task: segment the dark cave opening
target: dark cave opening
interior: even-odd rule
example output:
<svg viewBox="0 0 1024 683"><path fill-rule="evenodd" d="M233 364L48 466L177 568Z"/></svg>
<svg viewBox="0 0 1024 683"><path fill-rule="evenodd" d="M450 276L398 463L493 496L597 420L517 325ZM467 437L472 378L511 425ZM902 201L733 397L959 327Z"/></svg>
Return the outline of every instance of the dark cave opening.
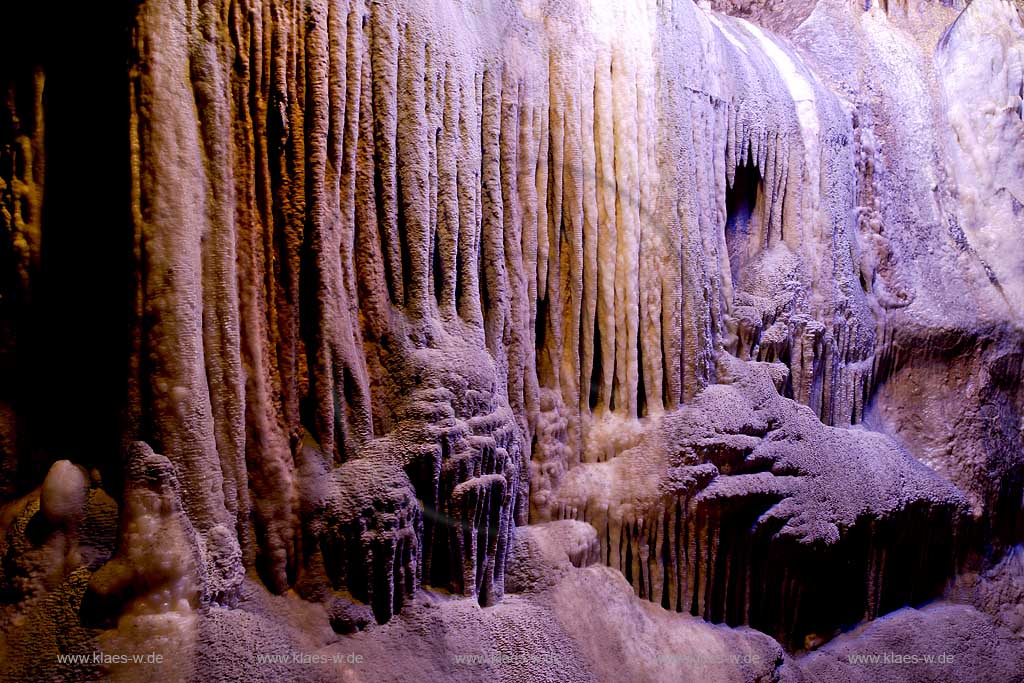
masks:
<svg viewBox="0 0 1024 683"><path fill-rule="evenodd" d="M0 83L24 82L38 68L45 76L42 98L45 168L39 266L32 274L33 299L19 306L16 359L7 381L16 398L20 459L16 485L23 488L37 485L52 462L63 457L90 467L98 467L117 486L120 439L127 400L133 284L133 232L131 219L128 67L135 2L114 2L95 5L19 4L11 8L14 27L0 52Z"/></svg>
<svg viewBox="0 0 1024 683"><path fill-rule="evenodd" d="M737 167L733 184L727 187L726 200L727 215L725 229L725 236L730 265L731 279L735 291L745 268L756 249L751 249L751 238L757 239L759 235L759 228L758 224L763 192L763 180L760 172L754 164L747 162Z"/></svg>

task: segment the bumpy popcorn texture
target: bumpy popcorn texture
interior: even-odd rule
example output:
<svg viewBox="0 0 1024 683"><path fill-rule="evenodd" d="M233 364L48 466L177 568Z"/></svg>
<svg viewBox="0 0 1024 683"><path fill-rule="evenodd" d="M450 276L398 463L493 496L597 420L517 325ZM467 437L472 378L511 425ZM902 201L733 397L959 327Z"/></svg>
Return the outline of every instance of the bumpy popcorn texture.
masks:
<svg viewBox="0 0 1024 683"><path fill-rule="evenodd" d="M31 37L0 60L0 267L0 672L15 680L678 681L1015 681L1024 667L1024 23L1019 1L961 1L421 0L140 0L121 14L77 9L115 57L61 57L60 47L30 39L57 18L13 10L11 28ZM114 96L97 104L114 181L82 177L91 132L72 123L67 74L92 69ZM89 321L68 303L93 296L98 321L125 323L82 332L102 358L47 356L62 312ZM66 223L95 186L111 216L92 242ZM70 434L59 434L63 396L87 397L101 383ZM878 653L943 655L942 664L863 664ZM146 653L163 663L135 663L123 653Z"/></svg>

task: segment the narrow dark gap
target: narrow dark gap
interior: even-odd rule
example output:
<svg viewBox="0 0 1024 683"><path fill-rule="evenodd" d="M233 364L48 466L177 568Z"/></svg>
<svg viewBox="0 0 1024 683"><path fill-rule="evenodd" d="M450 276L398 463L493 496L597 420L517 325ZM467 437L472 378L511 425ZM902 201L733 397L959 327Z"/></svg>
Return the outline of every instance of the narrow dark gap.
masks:
<svg viewBox="0 0 1024 683"><path fill-rule="evenodd" d="M413 595L415 588L415 575L412 567L415 560L415 546L410 540L404 544L404 551L402 557L402 564L401 571L403 578L403 605L405 600L405 595Z"/></svg>
<svg viewBox="0 0 1024 683"><path fill-rule="evenodd" d="M429 574L425 576L424 583L437 587L446 589L450 588L451 578L452 556L456 549L455 531L453 524L439 507L432 510L428 509L428 516L432 516L431 525L433 543L429 550ZM444 495L443 489L440 493Z"/></svg>
<svg viewBox="0 0 1024 683"><path fill-rule="evenodd" d="M422 539L420 545L420 555L422 559L422 575L424 584L431 584L434 573L432 564L437 555L440 530L436 520L441 518L437 510L437 502L435 498L436 473L431 462L427 459L419 459L412 462L407 466L406 471L423 508L422 527ZM442 440L443 445L447 446L447 440Z"/></svg>
<svg viewBox="0 0 1024 683"><path fill-rule="evenodd" d="M479 523L476 527L471 529L471 533L476 535L476 552L475 559L476 574L475 578L477 583L476 587L478 601L481 606L485 606L486 593L484 589L486 576L485 570L486 558L490 537L490 530L489 526L491 507L490 492L489 488L478 491L478 508L483 510L484 514L479 517Z"/></svg>
<svg viewBox="0 0 1024 683"><path fill-rule="evenodd" d="M701 581L702 553L701 535L699 529L695 529L695 533L691 536L689 540L692 544L693 556L690 562L690 569L693 573L693 589L690 599L689 612L695 616L702 616L699 611L699 598ZM705 513L695 508L692 512L696 515L700 515Z"/></svg>
<svg viewBox="0 0 1024 683"><path fill-rule="evenodd" d="M438 225L439 221L435 219L435 223L427 228L431 231L433 244L432 275L435 300L441 306L444 287L444 272L440 250L440 230ZM441 132L441 127L435 128L434 141L434 195L437 196L437 183L440 176L439 169L439 148ZM435 214L444 210L439 206Z"/></svg>
<svg viewBox="0 0 1024 683"><path fill-rule="evenodd" d="M734 292L740 280L740 276L747 264L750 250L751 229L763 183L759 170L750 161L737 167L733 186L727 187L726 202L727 213L725 235Z"/></svg>
<svg viewBox="0 0 1024 683"><path fill-rule="evenodd" d="M787 343L781 350L779 357L775 360L781 363L790 369L785 382L781 393L784 397L792 399L795 393L794 382L794 378L795 370L792 361L792 351L791 346Z"/></svg>
<svg viewBox="0 0 1024 683"><path fill-rule="evenodd" d="M400 613L404 602L404 591L405 587L404 572L404 562L407 544L401 540L396 542L396 547L394 553L395 562L392 595L392 610L394 614Z"/></svg>
<svg viewBox="0 0 1024 683"><path fill-rule="evenodd" d="M672 398L669 379L670 373L669 351L670 347L667 337L668 332L663 308L661 313L662 347L662 361L661 365L662 377L662 406L667 410L673 406Z"/></svg>
<svg viewBox="0 0 1024 683"><path fill-rule="evenodd" d="M323 560L325 573L332 588L336 590L340 588L344 582L343 570L344 564L344 553L340 552L336 546L341 544L323 539L314 545L319 548Z"/></svg>
<svg viewBox="0 0 1024 683"><path fill-rule="evenodd" d="M637 562L638 566L637 577L638 588L637 593L642 599L651 600L652 596L649 579L649 574L646 570L649 568L642 553L638 550L637 555L638 555ZM638 543L643 543L643 539L638 539Z"/></svg>
<svg viewBox="0 0 1024 683"><path fill-rule="evenodd" d="M432 273L433 289L435 300L439 306L441 305L444 285L444 270L440 250L440 237L439 232L436 228L432 230Z"/></svg>
<svg viewBox="0 0 1024 683"><path fill-rule="evenodd" d="M344 400L343 413L338 413L337 424L337 451L342 461L347 460L350 454L348 450L354 449L357 445L348 441L348 436L355 425L359 424L359 417L357 410L362 408L363 402L359 384L348 366L344 366L342 376L342 395Z"/></svg>
<svg viewBox="0 0 1024 683"><path fill-rule="evenodd" d="M479 189L479 206L482 216L486 214L484 205L487 201L485 164L489 157L487 150L487 137L490 132L487 125L484 111L489 70L485 68L480 75L476 88L479 98L480 116L478 120L480 129L480 149L479 165L476 178ZM478 269L478 285L480 293L480 307L486 335L489 306L488 299L488 290L486 284L486 271L484 261L484 219L481 218L479 234L478 255L477 265Z"/></svg>
<svg viewBox="0 0 1024 683"><path fill-rule="evenodd" d="M539 365L541 356L545 347L547 326L548 308L549 307L547 297L537 299L537 307L535 325L535 335L536 351Z"/></svg>
<svg viewBox="0 0 1024 683"><path fill-rule="evenodd" d="M483 232L481 229L479 244L477 263L478 273L478 285L480 293L480 304L482 317L485 323L485 330L487 329L486 322L489 316L490 308L489 289L487 283L487 270L485 260L485 248Z"/></svg>
<svg viewBox="0 0 1024 683"><path fill-rule="evenodd" d="M641 339L641 335L638 329L636 341L637 347L638 378L637 389L637 417L644 417L647 410L647 404L644 367L643 345Z"/></svg>
<svg viewBox="0 0 1024 683"><path fill-rule="evenodd" d="M615 411L616 407L617 389L617 384L614 379L617 368L617 358L613 365L611 377L613 377L611 390L609 398L609 405L608 407L609 411Z"/></svg>
<svg viewBox="0 0 1024 683"><path fill-rule="evenodd" d="M718 532L719 538L713 572L709 577L710 581L709 593L706 599L706 608L710 616L709 620L713 623L721 623L725 621L728 605L728 586L731 557L731 527L722 523L726 520L718 519L720 526Z"/></svg>
<svg viewBox="0 0 1024 683"><path fill-rule="evenodd" d="M675 545L669 542L669 519L670 515L665 515L663 522L662 527L659 531L665 540L662 544L662 551L659 564L662 570L662 592L661 607L666 610L671 609L669 582L670 565L674 560L669 550Z"/></svg>
<svg viewBox="0 0 1024 683"><path fill-rule="evenodd" d="M865 293L870 293L871 289L870 285L867 281L866 277L863 270L859 270L859 278L862 289Z"/></svg>
<svg viewBox="0 0 1024 683"><path fill-rule="evenodd" d="M610 522L605 522L605 552L604 565L611 567L611 551L610 528Z"/></svg>
<svg viewBox="0 0 1024 683"><path fill-rule="evenodd" d="M594 349L589 391L589 407L592 412L595 409L598 403L600 391L600 387L603 382L603 364L600 328L597 316L595 316L594 325L594 338L593 345Z"/></svg>
<svg viewBox="0 0 1024 683"><path fill-rule="evenodd" d="M744 623L747 605L747 594L752 540L745 536L756 523L757 516L755 511L755 517L747 519L748 524L738 524L730 535L737 541L729 590L731 598L731 609L726 615L726 621L731 625L740 625Z"/></svg>
<svg viewBox="0 0 1024 683"><path fill-rule="evenodd" d="M393 280L390 256L390 242L384 222L383 189L379 158L376 158L374 166L374 195L377 217L377 235L384 274L384 278L389 300L392 304L396 301L394 289L392 284Z"/></svg>
<svg viewBox="0 0 1024 683"><path fill-rule="evenodd" d="M410 288L412 271L412 257L408 243L409 239L408 234L407 213L405 203L405 189L401 179L401 173L396 173L395 178L396 185L397 241L401 269L400 275L403 299L403 304L408 307L412 300ZM398 145L396 145L396 159L400 158L398 154Z"/></svg>
<svg viewBox="0 0 1024 683"><path fill-rule="evenodd" d="M634 582L633 580L632 561L632 544L628 539L628 529L624 527L622 536L624 537L625 546L624 573L626 581L632 586Z"/></svg>
<svg viewBox="0 0 1024 683"><path fill-rule="evenodd" d="M398 274L400 282L397 286L402 287L402 304L408 308L411 303L410 291L412 270L411 266L412 256L410 251L408 229L406 199L407 190L404 186L400 161L405 153L402 132L403 117L398 103L402 100L403 93L395 93L394 105L396 118L393 144L397 234L396 238L400 272ZM398 25L399 36L395 42L398 78L402 78L402 66L409 57L402 34L407 35L407 26ZM415 194L417 188L411 188Z"/></svg>
<svg viewBox="0 0 1024 683"><path fill-rule="evenodd" d="M298 208L301 203L267 201L270 197L291 196L294 192L296 146L280 76L268 75L269 83L265 86L268 104L265 122L265 136L253 135L256 145L266 144L266 174L259 204L269 210L267 224L270 229L270 238L261 245L268 295L268 308L274 312L279 340L275 350L282 374L289 371L295 372L304 361L300 357L297 328L300 320L298 299L300 286L293 259L298 241L301 217ZM306 425L313 424L312 411L308 401L298 400L292 409L297 411L300 421ZM260 117L254 117L254 125L258 123Z"/></svg>
<svg viewBox="0 0 1024 683"><path fill-rule="evenodd" d="M322 269L318 261L324 247L319 235L312 228L312 213L296 217L301 224L298 271L290 276L297 280L297 300L293 302L291 309L297 310L297 332L305 351L306 366L312 368L318 366L324 313L318 293L322 285ZM310 392L300 399L300 415L304 426L321 441L328 435L320 433L317 403L322 390L327 393L332 406L332 422L322 427L334 436L335 442L334 452L326 454L337 462L341 462L345 446L344 433L339 427L341 413L344 409L338 387L332 386L333 380L325 381L320 373L309 373ZM304 192L308 202L315 194L315 173L309 173L305 178ZM315 95L313 89L307 87L305 106L308 112L315 106L312 100ZM197 107L204 106L196 95ZM198 76L200 70L193 66ZM331 363L334 359L329 357L327 363Z"/></svg>
<svg viewBox="0 0 1024 683"><path fill-rule="evenodd" d="M393 615L394 593L397 589L392 572L393 568L394 552L385 552L386 548L382 542L376 542L366 555L370 558L371 572L368 588L371 606L378 623L383 624L387 623ZM359 564L353 561L352 565Z"/></svg>
<svg viewBox="0 0 1024 683"><path fill-rule="evenodd" d="M460 562L454 563L460 569L465 567L467 562L472 561L474 557L473 542L475 538L475 529L472 518L463 517L459 520L452 523L460 526L459 539L456 543L460 551L459 558ZM457 592L465 592L469 587L466 583L463 575L460 571L458 577L453 577L452 581L459 587ZM475 490L465 499L467 508L475 508L477 503Z"/></svg>
<svg viewBox="0 0 1024 683"><path fill-rule="evenodd" d="M377 222L378 240L384 273L384 278L390 301L393 305L396 301L396 293L393 286L393 277L391 255L391 241L388 233L385 215L382 168L383 164L380 147L380 133L374 124L374 146L373 155L374 199ZM376 114L373 121L376 122Z"/></svg>
<svg viewBox="0 0 1024 683"><path fill-rule="evenodd" d="M688 526L684 513L688 503L677 499L675 507L676 551L676 567L677 595L676 603L672 608L677 612L684 612L683 603L685 599L687 587L688 561Z"/></svg>
<svg viewBox="0 0 1024 683"><path fill-rule="evenodd" d="M464 274L466 253L461 247L461 243L464 227L461 223L461 218L455 218L458 222L457 230L454 231L456 235L455 244L456 255L454 260L455 268L455 289L454 296L456 309L460 315L464 315L465 309L465 304L464 300L465 294ZM456 169L456 186L462 187L462 177L461 170Z"/></svg>

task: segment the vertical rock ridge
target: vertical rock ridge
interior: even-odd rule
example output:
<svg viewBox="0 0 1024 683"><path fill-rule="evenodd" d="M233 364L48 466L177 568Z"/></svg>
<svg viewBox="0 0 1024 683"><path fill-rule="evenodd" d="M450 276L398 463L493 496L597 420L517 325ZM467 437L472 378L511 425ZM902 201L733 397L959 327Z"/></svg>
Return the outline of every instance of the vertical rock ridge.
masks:
<svg viewBox="0 0 1024 683"><path fill-rule="evenodd" d="M974 132L1012 142L1021 129L1022 27L1017 7L1001 0L975 0L940 41L934 58L955 175L965 189L963 201L938 177L930 200L907 202L956 242L955 257L983 273L1010 312L970 337L980 349L973 374L946 378L943 396L968 390L978 410L953 424L992 457L965 460L936 445L923 467L891 440L852 425L883 427L899 438L898 398L971 346L958 335L971 321L931 329L920 318L942 308L924 300L918 274L933 245L909 253L893 225L892 184L906 178L882 145L892 126L877 103L845 100L854 88L831 87L800 36L820 28L805 14L790 43L748 22L683 2L405 3L387 0L145 0L134 11L128 84L132 243L131 343L122 453L110 456L104 470L123 471L122 545L88 593L114 616L145 591L111 579L139 549L136 526L167 528L184 545L175 595L193 607L234 602L245 570L253 569L270 589L324 602L355 601L386 623L426 584L491 605L501 599L516 525L571 520L593 525L602 562L618 570L641 598L715 622L754 625L797 650L816 635L937 595L975 537L1011 539L1020 516L1020 363L1013 263L990 244L992 216L1019 225L1016 177L971 172L1016 164L1020 150L1007 142L995 153ZM44 70L5 87L0 155L1 325L19 322L44 254ZM19 442L19 406L0 385L0 490L7 492L33 455ZM973 105L962 45L979 35L999 35L988 62L1002 79L983 112ZM894 6L849 9L853 21L901 31ZM820 606L837 577L853 589L830 610ZM998 510L999 533L977 530L990 510Z"/></svg>

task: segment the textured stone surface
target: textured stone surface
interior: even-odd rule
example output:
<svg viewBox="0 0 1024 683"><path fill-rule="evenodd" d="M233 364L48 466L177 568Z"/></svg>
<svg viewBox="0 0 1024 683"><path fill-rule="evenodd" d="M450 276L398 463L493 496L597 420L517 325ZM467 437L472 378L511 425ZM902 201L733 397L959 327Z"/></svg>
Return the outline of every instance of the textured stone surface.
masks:
<svg viewBox="0 0 1024 683"><path fill-rule="evenodd" d="M1024 524L1024 27L1020 2L581 0L145 0L96 8L19 3L0 12L15 34L0 50L0 672L28 680L308 680L637 680L650 681L1013 680L1024 659L1021 552ZM944 668L878 668L848 658L855 653L954 654ZM165 664L67 663L57 654L160 653ZM303 664L287 658L296 653L330 661Z"/></svg>

